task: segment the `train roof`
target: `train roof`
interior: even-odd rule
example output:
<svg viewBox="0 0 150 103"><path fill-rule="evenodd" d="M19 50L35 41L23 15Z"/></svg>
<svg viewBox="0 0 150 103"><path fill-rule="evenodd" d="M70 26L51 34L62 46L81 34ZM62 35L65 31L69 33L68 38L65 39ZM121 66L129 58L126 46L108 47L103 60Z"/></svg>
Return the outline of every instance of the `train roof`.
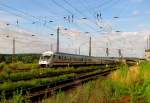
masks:
<svg viewBox="0 0 150 103"><path fill-rule="evenodd" d="M81 56L90 57L87 55L85 55L73 54L61 52L57 52L47 51L41 54L45 55L49 55L56 54L69 55L77 56ZM103 58L115 58L113 57L100 57ZM95 56L90 56L93 57L97 57Z"/></svg>
<svg viewBox="0 0 150 103"><path fill-rule="evenodd" d="M62 52L58 52L46 51L48 52L44 52L43 55L46 54L44 55L48 55L59 54L64 55L77 56L90 57L88 55L84 55L72 54ZM108 59L112 59L110 60L114 59L118 59L119 58L111 57L100 57L92 56L91 57L97 58Z"/></svg>
<svg viewBox="0 0 150 103"><path fill-rule="evenodd" d="M44 55L51 55L55 53L51 51L47 51L41 54Z"/></svg>
<svg viewBox="0 0 150 103"><path fill-rule="evenodd" d="M83 55L73 54L61 52L57 52L48 51L44 52L43 51L42 55L49 55L58 54L67 55L80 56L84 56L89 57L87 55ZM92 57L93 57L93 56L92 55Z"/></svg>
<svg viewBox="0 0 150 103"><path fill-rule="evenodd" d="M60 52L54 52L57 54L69 55L78 56L86 56L88 55L83 55L73 54Z"/></svg>
<svg viewBox="0 0 150 103"><path fill-rule="evenodd" d="M72 54L61 52L57 52L47 51L41 54L44 55L50 55L57 54L68 55L75 56L79 56L90 57L86 55L84 55ZM121 58L119 57L99 57L91 56L92 57L98 58L109 59L117 59L117 60ZM143 59L143 58L129 57L124 57L124 59L135 59L133 60L138 59Z"/></svg>

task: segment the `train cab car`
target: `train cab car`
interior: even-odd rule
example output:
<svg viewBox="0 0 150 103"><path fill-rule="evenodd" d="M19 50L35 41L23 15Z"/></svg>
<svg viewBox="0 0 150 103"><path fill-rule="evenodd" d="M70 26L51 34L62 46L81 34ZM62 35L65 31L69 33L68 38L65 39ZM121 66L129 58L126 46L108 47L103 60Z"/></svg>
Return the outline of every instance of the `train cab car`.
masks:
<svg viewBox="0 0 150 103"><path fill-rule="evenodd" d="M39 64L42 68L43 67L51 66L52 62L53 56L54 53L50 51L46 52L42 53L42 54L39 60Z"/></svg>
<svg viewBox="0 0 150 103"><path fill-rule="evenodd" d="M81 65L79 66L84 65L96 65L107 64L111 64L115 62L114 59L115 58L107 57L96 57L90 56L80 55L72 54L57 52L53 52L50 51L42 53L41 58L40 56L39 64L41 67L45 67L60 66L76 66Z"/></svg>

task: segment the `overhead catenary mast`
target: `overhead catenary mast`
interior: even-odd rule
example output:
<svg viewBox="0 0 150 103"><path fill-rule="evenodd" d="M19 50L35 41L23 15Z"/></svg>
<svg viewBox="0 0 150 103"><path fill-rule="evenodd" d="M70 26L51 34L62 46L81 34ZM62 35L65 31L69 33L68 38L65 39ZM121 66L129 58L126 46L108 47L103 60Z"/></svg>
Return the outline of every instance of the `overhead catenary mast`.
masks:
<svg viewBox="0 0 150 103"><path fill-rule="evenodd" d="M15 50L16 52L15 47L15 38L13 38L13 42L12 45L13 43L12 52L12 62L16 61L15 60Z"/></svg>
<svg viewBox="0 0 150 103"><path fill-rule="evenodd" d="M147 50L149 47L148 42L149 44L148 39L148 35L147 38Z"/></svg>
<svg viewBox="0 0 150 103"><path fill-rule="evenodd" d="M147 37L149 37L148 40L148 49L150 49L150 35Z"/></svg>

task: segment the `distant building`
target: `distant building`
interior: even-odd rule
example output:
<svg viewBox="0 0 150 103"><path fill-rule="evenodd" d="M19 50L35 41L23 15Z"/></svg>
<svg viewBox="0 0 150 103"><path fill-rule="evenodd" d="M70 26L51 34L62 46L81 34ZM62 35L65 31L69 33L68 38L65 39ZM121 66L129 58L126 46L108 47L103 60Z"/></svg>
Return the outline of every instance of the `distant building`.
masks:
<svg viewBox="0 0 150 103"><path fill-rule="evenodd" d="M150 61L150 49L146 49L145 52L145 56L146 60Z"/></svg>

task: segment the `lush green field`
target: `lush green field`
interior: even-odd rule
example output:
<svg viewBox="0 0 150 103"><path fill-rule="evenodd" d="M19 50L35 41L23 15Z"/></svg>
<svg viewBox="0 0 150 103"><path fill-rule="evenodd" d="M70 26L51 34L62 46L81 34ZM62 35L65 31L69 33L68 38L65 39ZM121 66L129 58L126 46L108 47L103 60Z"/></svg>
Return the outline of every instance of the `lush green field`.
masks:
<svg viewBox="0 0 150 103"><path fill-rule="evenodd" d="M60 68L57 69L53 68L34 69L30 71L26 72L22 72L6 74L5 72L5 74L1 74L0 77L0 82L1 80L0 87L0 93L2 93L4 91L13 91L21 88L25 89L31 87L36 87L36 86L44 84L49 82L50 83L54 83L51 80L51 79L61 77L59 78L65 79L64 77L68 78L68 76L73 78L73 77L78 76L85 74L92 73L96 71L97 72L102 71L104 70L98 70L100 69L96 66L92 66L90 67L84 67L76 68L76 69L72 67ZM59 79L58 80L56 79L55 81L58 81Z"/></svg>
<svg viewBox="0 0 150 103"><path fill-rule="evenodd" d="M28 63L37 63L39 59L41 54L15 54L14 59L13 61L16 62L21 61L19 62ZM4 62L8 64L8 63L12 63L12 54L0 54L0 63Z"/></svg>
<svg viewBox="0 0 150 103"><path fill-rule="evenodd" d="M0 98L2 99L1 101L2 103L6 103L9 101L5 102L5 95L6 95L13 92L15 93L13 98L10 101L10 103L22 103L21 101L19 102L12 102L13 100L17 101L15 100L18 98L23 98L22 93L20 93L22 90L31 88L46 84L52 84L52 85L61 80L66 80L66 79L78 77L86 74L90 74L99 72L110 69L109 68L109 65L105 66L101 69L100 70L98 66L78 67L80 68L69 67L55 68L39 68L37 64L29 63L31 64L27 63L25 64L21 62L18 62L14 63L10 63L8 64L4 63L0 63ZM17 92L18 90L19 92ZM14 99L15 97L16 99Z"/></svg>
<svg viewBox="0 0 150 103"><path fill-rule="evenodd" d="M42 78L47 77L51 77L67 74L74 73L78 73L78 74L90 72L94 71L99 69L98 66L88 66L90 67L85 67L75 68L71 67L59 68L55 69L57 68L47 68L33 69L29 71L24 72L20 72L14 73L10 71L10 72L4 70L1 74L0 77L0 82L4 82L9 81L13 82L21 80L28 80ZM3 68L6 69L8 68ZM102 68L101 70L103 71Z"/></svg>
<svg viewBox="0 0 150 103"><path fill-rule="evenodd" d="M148 62L143 62L138 65L131 67L130 67L123 65L120 66L120 69L114 72L110 75L109 75L107 79L102 77L98 80L96 81L92 81L85 84L74 90L73 91L66 94L66 93L60 91L55 95L54 96L39 102L40 103L150 103L150 63Z"/></svg>

